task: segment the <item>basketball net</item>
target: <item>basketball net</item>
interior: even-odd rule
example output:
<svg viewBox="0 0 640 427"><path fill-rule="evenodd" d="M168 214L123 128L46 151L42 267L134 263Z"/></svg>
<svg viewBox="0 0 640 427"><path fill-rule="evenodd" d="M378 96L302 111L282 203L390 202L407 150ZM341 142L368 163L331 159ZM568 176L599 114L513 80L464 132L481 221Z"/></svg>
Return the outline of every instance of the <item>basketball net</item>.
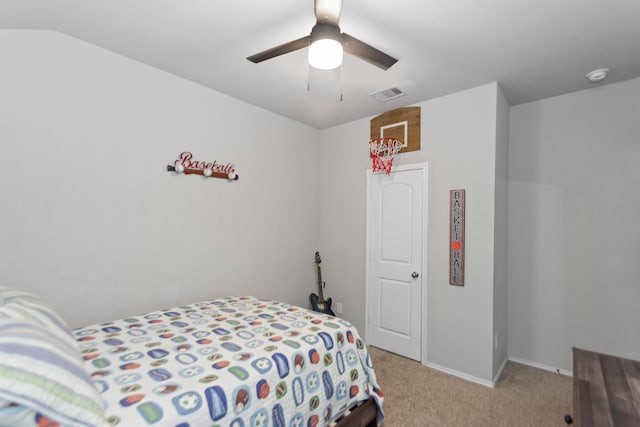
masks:
<svg viewBox="0 0 640 427"><path fill-rule="evenodd" d="M392 138L374 138L369 140L372 163L372 167L373 173L380 172L385 172L386 174L390 174L394 158L398 153L402 147L402 143L398 139Z"/></svg>

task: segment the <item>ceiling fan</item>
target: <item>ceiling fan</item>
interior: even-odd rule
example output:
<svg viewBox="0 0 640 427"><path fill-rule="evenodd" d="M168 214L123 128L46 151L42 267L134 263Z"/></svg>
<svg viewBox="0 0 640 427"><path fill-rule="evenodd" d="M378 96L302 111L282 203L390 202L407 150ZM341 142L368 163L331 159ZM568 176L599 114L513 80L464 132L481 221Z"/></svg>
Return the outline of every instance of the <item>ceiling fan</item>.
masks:
<svg viewBox="0 0 640 427"><path fill-rule="evenodd" d="M248 60L257 63L297 50L309 47L309 64L315 68L324 69L332 69L337 67L341 64L343 51L355 56L380 68L386 70L396 63L397 59L345 33L341 33L339 26L338 27L342 6L342 0L314 0L314 13L317 21L310 34L306 36L247 57Z"/></svg>

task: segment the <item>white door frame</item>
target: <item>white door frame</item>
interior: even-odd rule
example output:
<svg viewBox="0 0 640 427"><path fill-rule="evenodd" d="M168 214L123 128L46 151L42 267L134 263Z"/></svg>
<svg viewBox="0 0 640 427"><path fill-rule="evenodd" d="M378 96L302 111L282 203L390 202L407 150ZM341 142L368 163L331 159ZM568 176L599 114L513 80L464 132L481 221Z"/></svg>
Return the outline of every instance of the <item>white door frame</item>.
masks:
<svg viewBox="0 0 640 427"><path fill-rule="evenodd" d="M428 216L428 162L394 166L391 173L398 171L402 171L419 169L423 171L423 214L422 259L422 269L420 277L420 282L422 299L421 304L421 358L420 363L426 366L427 358L427 327L426 323L427 315L427 262L428 258L427 254ZM368 296L371 265L370 230L371 207L372 173L372 169L367 169L367 176L366 227L366 250L365 295L365 340L368 340L369 334L369 314Z"/></svg>

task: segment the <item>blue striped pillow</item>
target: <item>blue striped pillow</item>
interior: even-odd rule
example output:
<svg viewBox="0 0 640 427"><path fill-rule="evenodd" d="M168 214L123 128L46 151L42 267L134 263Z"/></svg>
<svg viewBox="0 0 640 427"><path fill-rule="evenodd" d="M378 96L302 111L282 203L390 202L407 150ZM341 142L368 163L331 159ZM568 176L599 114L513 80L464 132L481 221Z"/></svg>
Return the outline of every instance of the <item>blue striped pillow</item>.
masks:
<svg viewBox="0 0 640 427"><path fill-rule="evenodd" d="M26 407L58 422L74 426L94 426L104 424L104 412L100 396L84 366L75 340L71 332L59 315L32 294L12 289L0 288L0 401L13 402Z"/></svg>

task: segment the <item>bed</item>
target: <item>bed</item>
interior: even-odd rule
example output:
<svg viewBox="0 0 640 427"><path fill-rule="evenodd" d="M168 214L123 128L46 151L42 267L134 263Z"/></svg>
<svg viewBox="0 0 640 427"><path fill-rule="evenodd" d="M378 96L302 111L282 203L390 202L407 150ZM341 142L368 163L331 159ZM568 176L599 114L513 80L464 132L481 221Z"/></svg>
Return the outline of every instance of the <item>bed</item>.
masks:
<svg viewBox="0 0 640 427"><path fill-rule="evenodd" d="M383 420L383 399L366 346L354 327L344 320L277 301L246 296L215 299L80 328L70 331L58 315L33 295L12 289L0 289L0 425L29 426L83 425L196 427L201 426L259 427L374 426Z"/></svg>

